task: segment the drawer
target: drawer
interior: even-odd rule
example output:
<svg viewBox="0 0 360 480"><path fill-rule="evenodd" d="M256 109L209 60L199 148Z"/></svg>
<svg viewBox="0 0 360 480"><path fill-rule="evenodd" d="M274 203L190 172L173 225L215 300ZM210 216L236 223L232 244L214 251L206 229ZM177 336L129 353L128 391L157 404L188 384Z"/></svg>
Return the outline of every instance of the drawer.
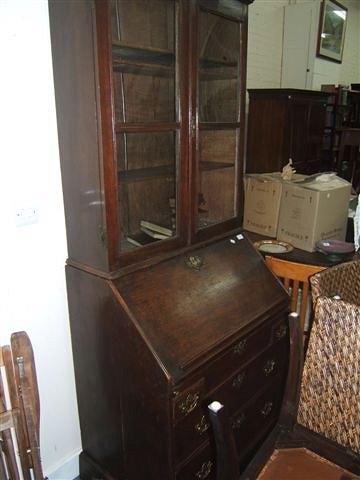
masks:
<svg viewBox="0 0 360 480"><path fill-rule="evenodd" d="M203 403L204 395L204 380L202 379L181 391L176 391L176 395L173 401L173 417L176 423L177 422L186 417L196 410L198 410L198 407Z"/></svg>
<svg viewBox="0 0 360 480"><path fill-rule="evenodd" d="M176 473L176 480L216 480L216 467L215 460L216 456L215 447L211 447L210 445L206 445L204 448L197 453L195 455L189 462L182 466L180 470Z"/></svg>
<svg viewBox="0 0 360 480"><path fill-rule="evenodd" d="M239 462L249 454L249 446L252 450L255 444L261 440L275 423L281 406L283 385L281 374L275 378L273 383L269 388L262 389L261 393L253 398L241 409L234 414L230 418L239 455ZM176 480L199 480L203 479L216 480L216 464L215 462L216 454L213 440L204 444L187 463L182 464L176 475ZM210 428L206 434L211 435Z"/></svg>
<svg viewBox="0 0 360 480"><path fill-rule="evenodd" d="M188 457L204 442L209 442L212 436L212 432L210 422L208 417L207 408L208 402L204 401L202 406L178 423L175 429L175 457L177 463L183 461Z"/></svg>
<svg viewBox="0 0 360 480"><path fill-rule="evenodd" d="M282 400L283 384L281 377L277 377L272 386L264 390L257 396L249 402L235 414L231 418L231 422L235 440L240 456L240 458L250 444L253 444L264 435L269 428L274 424L280 410Z"/></svg>
<svg viewBox="0 0 360 480"><path fill-rule="evenodd" d="M207 403L217 400L227 407L230 414L238 409L240 405L244 404L247 402L268 384L270 385L281 372L285 372L288 361L288 344L283 341L274 344L257 358L236 371L221 385L206 397Z"/></svg>
<svg viewBox="0 0 360 480"><path fill-rule="evenodd" d="M205 385L206 391L211 391L233 372L260 354L264 350L268 348L272 343L276 343L287 337L287 319L285 315L282 319L273 319L260 328L239 339L230 346L223 355L208 365L204 374L205 378Z"/></svg>
<svg viewBox="0 0 360 480"><path fill-rule="evenodd" d="M178 422L175 428L175 456L178 461L182 461L204 442L209 441L212 434L210 424L207 413L207 405L215 400L219 401L225 405L230 415L237 410L266 386L272 384L275 378L279 376L283 379L282 371L285 373L287 362L287 343L283 341L274 344L271 348L262 353L261 355L241 369L235 372L230 378L211 393L204 396L200 404L200 408L195 408L193 412Z"/></svg>

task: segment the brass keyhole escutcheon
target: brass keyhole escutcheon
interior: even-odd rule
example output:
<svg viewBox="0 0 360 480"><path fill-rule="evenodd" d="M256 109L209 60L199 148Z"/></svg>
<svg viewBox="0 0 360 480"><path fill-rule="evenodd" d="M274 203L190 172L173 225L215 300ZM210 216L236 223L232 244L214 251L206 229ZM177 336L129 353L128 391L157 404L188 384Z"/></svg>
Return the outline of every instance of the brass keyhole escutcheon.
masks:
<svg viewBox="0 0 360 480"><path fill-rule="evenodd" d="M204 263L204 262L203 258L197 255L191 255L185 258L185 263L188 267L193 269L196 270L200 270L202 267Z"/></svg>

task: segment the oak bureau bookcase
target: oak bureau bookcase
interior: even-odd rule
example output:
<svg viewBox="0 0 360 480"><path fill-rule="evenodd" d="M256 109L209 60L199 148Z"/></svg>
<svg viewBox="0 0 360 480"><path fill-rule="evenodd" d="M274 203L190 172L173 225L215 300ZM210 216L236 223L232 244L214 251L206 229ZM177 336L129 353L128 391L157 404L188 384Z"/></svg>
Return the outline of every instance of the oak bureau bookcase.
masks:
<svg viewBox="0 0 360 480"><path fill-rule="evenodd" d="M276 420L282 396L288 356L286 320L288 297L248 240L241 235L247 23L248 0L49 0L49 7L57 115L69 258L66 267L70 321L83 450L80 459L81 479L212 480L216 472L213 437L205 409L214 398L229 406L238 443L247 447L239 462L245 464Z"/></svg>

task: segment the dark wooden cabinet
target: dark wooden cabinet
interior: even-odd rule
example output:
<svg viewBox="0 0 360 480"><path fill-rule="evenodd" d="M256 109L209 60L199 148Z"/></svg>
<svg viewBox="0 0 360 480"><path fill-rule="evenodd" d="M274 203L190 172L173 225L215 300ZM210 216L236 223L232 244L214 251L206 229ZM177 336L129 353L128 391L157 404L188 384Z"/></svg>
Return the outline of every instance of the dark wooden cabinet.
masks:
<svg viewBox="0 0 360 480"><path fill-rule="evenodd" d="M78 399L82 433L81 478L132 479L181 479L216 478L214 445L206 408L211 401L218 400L226 406L231 416L237 442L242 453L239 462L246 463L274 424L278 416L287 371L288 343L286 316L288 298L281 286L265 266L261 257L245 238L231 243L237 236L232 236L175 256L162 262L111 280L106 280L71 266L67 266L67 282ZM189 255L201 258L203 266L198 269L188 266Z"/></svg>
<svg viewBox="0 0 360 480"><path fill-rule="evenodd" d="M80 458L81 479L180 480L215 478L214 444L205 406L215 398L228 406L239 445L247 446L239 461L245 465L278 416L287 368L288 348L286 322L288 297L248 240L241 233L242 199L242 176L247 10L249 1L218 0L84 0L70 1L50 0L49 6L59 138L69 256L66 269L71 331L83 450Z"/></svg>
<svg viewBox="0 0 360 480"><path fill-rule="evenodd" d="M323 144L327 100L328 93L317 91L290 89L249 89L249 108L246 163L246 172L252 173L280 171L292 158L294 167L298 173L311 174L321 170L321 155Z"/></svg>
<svg viewBox="0 0 360 480"><path fill-rule="evenodd" d="M69 259L75 264L110 272L119 268L198 241L207 239L241 225L242 209L242 176L245 111L244 107L247 23L247 5L251 1L183 0L79 0L75 2L50 0L50 17L59 137L68 237ZM149 231L149 224L161 229Z"/></svg>

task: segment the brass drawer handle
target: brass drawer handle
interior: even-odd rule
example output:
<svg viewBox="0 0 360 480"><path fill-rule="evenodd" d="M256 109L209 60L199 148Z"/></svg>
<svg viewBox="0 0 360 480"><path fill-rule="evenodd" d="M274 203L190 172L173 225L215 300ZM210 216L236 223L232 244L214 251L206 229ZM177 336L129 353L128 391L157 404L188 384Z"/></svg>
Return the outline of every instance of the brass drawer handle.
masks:
<svg viewBox="0 0 360 480"><path fill-rule="evenodd" d="M286 325L282 324L276 329L275 334L276 339L279 340L286 336L287 330L287 329Z"/></svg>
<svg viewBox="0 0 360 480"><path fill-rule="evenodd" d="M275 361L271 359L266 362L263 368L263 371L266 376L269 376L274 370L276 363Z"/></svg>
<svg viewBox="0 0 360 480"><path fill-rule="evenodd" d="M241 372L233 379L232 386L233 388L238 389L242 386L245 376L245 372Z"/></svg>
<svg viewBox="0 0 360 480"><path fill-rule="evenodd" d="M240 428L244 422L246 418L244 413L241 413L232 423L232 429L235 430L240 429Z"/></svg>
<svg viewBox="0 0 360 480"><path fill-rule="evenodd" d="M273 406L273 402L266 402L261 411L261 414L265 417L269 415L272 410Z"/></svg>
<svg viewBox="0 0 360 480"><path fill-rule="evenodd" d="M195 427L196 432L201 435L207 431L209 429L210 425L206 420L205 416L203 415L199 423L196 424Z"/></svg>
<svg viewBox="0 0 360 480"><path fill-rule="evenodd" d="M200 480L203 480L207 478L210 474L212 470L213 463L210 461L203 463L200 470L195 474L195 477Z"/></svg>
<svg viewBox="0 0 360 480"><path fill-rule="evenodd" d="M179 406L180 411L184 414L188 414L192 411L197 407L200 396L199 393L191 394L190 392L186 397L185 399Z"/></svg>
<svg viewBox="0 0 360 480"><path fill-rule="evenodd" d="M234 346L233 353L236 355L240 355L244 352L246 347L247 341L248 340L244 339L240 341Z"/></svg>

